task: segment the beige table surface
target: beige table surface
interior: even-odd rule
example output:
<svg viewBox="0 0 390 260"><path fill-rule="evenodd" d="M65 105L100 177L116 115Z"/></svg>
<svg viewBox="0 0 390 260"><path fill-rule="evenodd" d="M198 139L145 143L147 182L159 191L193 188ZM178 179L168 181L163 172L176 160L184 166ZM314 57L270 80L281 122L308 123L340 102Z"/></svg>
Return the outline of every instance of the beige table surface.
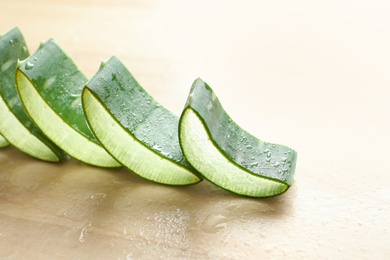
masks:
<svg viewBox="0 0 390 260"><path fill-rule="evenodd" d="M162 104L179 115L193 80L200 77L210 84L233 119L245 129L264 140L285 144L296 149L299 153L294 186L282 196L269 199L252 199L240 197L221 190L206 182L190 187L178 188L159 185L143 180L125 169L109 170L87 166L72 160L61 164L50 164L33 159L12 148L0 149L0 259L140 259L177 258L200 259L390 259L390 136L390 4L386 1L287 1L174 1L170 0L98 1L0 0L0 31L5 32L17 26L22 30L32 52L41 42L53 37L74 60L89 78L96 72L101 61L114 55L121 59L147 91Z"/></svg>

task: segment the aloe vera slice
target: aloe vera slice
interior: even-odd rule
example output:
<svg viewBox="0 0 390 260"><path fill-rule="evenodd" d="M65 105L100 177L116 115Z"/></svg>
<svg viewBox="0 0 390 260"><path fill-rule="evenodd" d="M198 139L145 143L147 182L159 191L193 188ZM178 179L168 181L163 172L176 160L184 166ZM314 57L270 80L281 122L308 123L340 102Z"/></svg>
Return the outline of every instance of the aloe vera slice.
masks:
<svg viewBox="0 0 390 260"><path fill-rule="evenodd" d="M25 110L18 94L15 81L15 75L18 59L25 59L29 54L23 37L18 27L1 36L0 41L0 115L1 119L0 124L0 131L7 141L20 150L36 158L47 161L56 162L66 157L65 153L47 138L33 122ZM5 144L2 139L0 143Z"/></svg>
<svg viewBox="0 0 390 260"><path fill-rule="evenodd" d="M1 134L0 137L0 148L2 148L8 146L9 144L4 138Z"/></svg>
<svg viewBox="0 0 390 260"><path fill-rule="evenodd" d="M292 184L296 161L296 152L288 147L264 142L259 140L238 126L227 114L211 88L201 79L197 79L192 86L185 108L181 116L179 130L179 138L184 155L193 166L209 181L222 188L237 194L255 197L266 197L279 195L287 190Z"/></svg>
<svg viewBox="0 0 390 260"><path fill-rule="evenodd" d="M163 184L174 185L185 185L197 183L201 180L196 174L194 170L185 159L180 148L178 137L178 124L179 118L156 102L138 83L122 63L115 56L103 63L99 70L87 84L83 92L82 100L87 120L93 132L107 151L121 163L135 173L146 179Z"/></svg>
<svg viewBox="0 0 390 260"><path fill-rule="evenodd" d="M35 53L25 60L20 63L16 72L16 80L19 93L22 101L28 113L41 130L55 143L71 156L85 163L102 167L117 167L121 165L108 154L105 150L99 143L88 127L81 104L81 95L84 85L87 81L86 77L79 70L67 54L66 55L53 39L41 45Z"/></svg>

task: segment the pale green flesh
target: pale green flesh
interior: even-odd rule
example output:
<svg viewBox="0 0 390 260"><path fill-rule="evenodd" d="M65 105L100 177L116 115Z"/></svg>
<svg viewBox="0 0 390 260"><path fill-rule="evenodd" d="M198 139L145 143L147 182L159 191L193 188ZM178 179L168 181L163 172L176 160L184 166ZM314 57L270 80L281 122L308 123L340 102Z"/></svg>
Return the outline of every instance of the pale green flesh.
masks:
<svg viewBox="0 0 390 260"><path fill-rule="evenodd" d="M65 153L49 140L31 120L24 108L19 97L15 83L15 75L18 59L23 59L28 56L28 51L21 33L17 28L16 28L1 36L0 43L0 125L0 131L8 142L18 149L27 154L36 158L47 161L56 162L65 157Z"/></svg>
<svg viewBox="0 0 390 260"><path fill-rule="evenodd" d="M5 104L3 99L0 97L0 111L2 111L2 119L0 122L0 129L2 129L2 133L7 137L9 142L13 144L17 144L19 149L25 153L42 160L50 161L55 162L60 161L56 154L43 143L35 136L23 126L20 122L8 108Z"/></svg>
<svg viewBox="0 0 390 260"><path fill-rule="evenodd" d="M108 154L104 148L82 135L71 127L59 116L54 112L37 91L23 72L18 69L16 74L16 78L20 97L28 112L35 122L49 138L59 146L71 156L79 160L92 165L103 167L117 167L121 165Z"/></svg>
<svg viewBox="0 0 390 260"><path fill-rule="evenodd" d="M85 88L82 96L85 114L90 125L95 135L104 147L121 163L135 173L147 179L160 183L172 185L186 185L196 183L201 180L187 169L182 166L164 158L150 149L125 130L113 117L88 88Z"/></svg>
<svg viewBox="0 0 390 260"><path fill-rule="evenodd" d="M254 175L244 169L234 164L224 156L221 153L215 146L210 137L207 130L198 116L191 108L187 108L182 116L180 124L180 141L185 155L188 161L207 179L213 183L225 189L238 194L255 197L263 197L274 196L282 193L287 190L289 186L284 183L259 176Z"/></svg>
<svg viewBox="0 0 390 260"><path fill-rule="evenodd" d="M4 138L4 137L0 135L0 148L2 148L8 146L9 144Z"/></svg>

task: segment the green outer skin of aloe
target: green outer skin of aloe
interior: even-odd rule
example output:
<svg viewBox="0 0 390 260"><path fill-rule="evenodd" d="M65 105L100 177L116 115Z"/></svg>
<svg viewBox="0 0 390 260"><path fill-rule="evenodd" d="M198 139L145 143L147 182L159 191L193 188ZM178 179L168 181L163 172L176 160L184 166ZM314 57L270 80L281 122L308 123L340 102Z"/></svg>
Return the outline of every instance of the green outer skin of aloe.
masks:
<svg viewBox="0 0 390 260"><path fill-rule="evenodd" d="M87 79L77 67L71 59L56 43L53 39L52 39L40 45L38 50L22 63L19 68L29 79L38 92L51 108L70 126L84 136L95 143L99 144L97 140L89 128L87 124L81 102L81 94Z"/></svg>
<svg viewBox="0 0 390 260"><path fill-rule="evenodd" d="M178 126L179 118L154 100L139 84L127 69L116 57L112 57L107 62L103 63L99 70L86 86L106 107L126 131L158 154L189 169L196 174L195 169L190 165L184 157L180 147L178 136Z"/></svg>
<svg viewBox="0 0 390 260"><path fill-rule="evenodd" d="M0 93L10 110L25 128L47 146L61 159L65 158L66 154L41 132L41 131L35 124L29 116L24 107L17 91L15 79L15 71L16 73L18 59L21 60L27 58L29 54L25 41L19 29L15 28L0 37L0 43Z"/></svg>
<svg viewBox="0 0 390 260"><path fill-rule="evenodd" d="M215 145L223 155L235 164L252 174L281 181L289 186L292 184L296 163L297 153L292 149L282 145L273 144L261 141L244 130L233 121L225 111L210 86L201 79L197 79L193 84L184 110L189 107L195 111L202 120L211 137Z"/></svg>

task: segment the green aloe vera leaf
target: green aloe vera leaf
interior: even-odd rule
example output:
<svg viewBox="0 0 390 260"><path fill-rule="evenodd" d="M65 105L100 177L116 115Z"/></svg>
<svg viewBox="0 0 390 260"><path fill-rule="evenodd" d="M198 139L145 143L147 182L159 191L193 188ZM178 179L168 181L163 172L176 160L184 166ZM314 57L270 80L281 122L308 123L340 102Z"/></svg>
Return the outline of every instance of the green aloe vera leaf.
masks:
<svg viewBox="0 0 390 260"><path fill-rule="evenodd" d="M90 126L96 136L109 153L130 170L142 177L155 182L171 185L184 185L193 184L201 181L192 167L185 159L180 148L178 137L178 126L179 118L155 101L139 84L125 67L115 56L103 63L96 75L88 82L83 92L83 104L85 113Z"/></svg>
<svg viewBox="0 0 390 260"><path fill-rule="evenodd" d="M87 81L86 77L80 71L68 55L66 55L53 39L41 44L41 45L35 53L20 63L16 72L16 81L20 97L28 113L41 130L55 143L71 156L85 163L102 167L117 167L121 165L110 156L97 140L90 130L85 118L81 103L81 95L84 85Z"/></svg>
<svg viewBox="0 0 390 260"><path fill-rule="evenodd" d="M180 120L179 136L181 147L186 158L199 172L205 178L216 185L222 188L237 194L254 197L266 197L275 196L283 193L291 186L296 163L296 152L288 147L261 141L244 130L233 121L225 111L211 88L202 79L197 79L192 86L186 105Z"/></svg>
<svg viewBox="0 0 390 260"><path fill-rule="evenodd" d="M30 118L23 106L17 91L15 80L15 75L17 67L18 59L24 59L28 57L29 53L24 39L19 29L15 28L0 37L0 114L1 118L0 125L0 132L8 142L18 149L29 155L42 160L56 162L66 157L65 153L43 134Z"/></svg>

